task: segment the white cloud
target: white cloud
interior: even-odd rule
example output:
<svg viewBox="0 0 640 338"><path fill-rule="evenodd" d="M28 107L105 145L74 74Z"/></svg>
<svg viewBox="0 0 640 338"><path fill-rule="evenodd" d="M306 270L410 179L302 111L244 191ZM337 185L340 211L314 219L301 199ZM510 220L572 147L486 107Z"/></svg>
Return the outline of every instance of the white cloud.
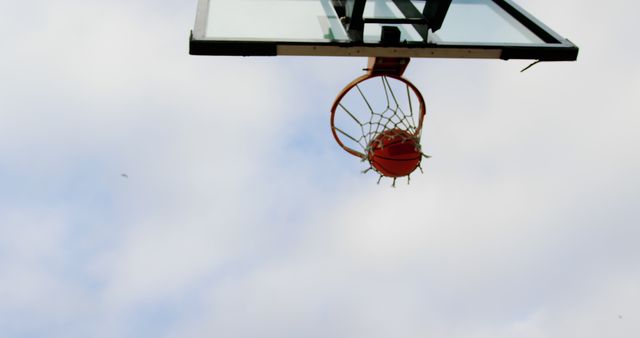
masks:
<svg viewBox="0 0 640 338"><path fill-rule="evenodd" d="M0 336L17 336L324 337L452 336L457 337L627 337L637 330L638 274L634 266L640 254L636 246L638 215L634 202L638 189L638 106L633 99L639 85L638 68L625 54L614 63L611 50L623 34L617 26L593 25L596 7L584 5L586 15L574 15L577 2L558 4L542 18L572 38L583 49L578 63L541 64L521 74L522 62L413 60L406 75L422 89L429 105L424 148L435 157L425 162L425 175L415 175L410 186L389 187L389 180L376 187L376 175L358 175L362 165L342 152L329 136L328 110L335 94L364 66L364 60L313 58L213 58L187 56L187 39L194 8L185 4L69 1L53 4L42 2L31 12L23 4L1 5L3 37L16 48L0 54L0 240ZM530 4L534 13L545 12L548 1ZM19 13L28 13L30 25L24 26ZM623 21L617 11L605 20Z"/></svg>

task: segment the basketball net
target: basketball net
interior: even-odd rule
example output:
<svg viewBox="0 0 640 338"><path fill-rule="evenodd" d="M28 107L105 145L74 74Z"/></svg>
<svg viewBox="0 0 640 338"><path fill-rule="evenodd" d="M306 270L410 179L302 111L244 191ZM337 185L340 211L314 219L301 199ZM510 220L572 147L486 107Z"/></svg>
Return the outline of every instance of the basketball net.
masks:
<svg viewBox="0 0 640 338"><path fill-rule="evenodd" d="M406 176L409 183L411 174L416 168L422 171L421 164L422 157L429 158L421 150L420 139L423 122L426 111L424 100L419 90L410 82L402 77L410 58L378 58L370 57L366 74L354 80L339 93L331 109L331 120L332 132L338 144L350 154L359 158L364 162L368 162L369 166L363 173L373 171L379 174L378 184L384 176L392 178L394 187L397 178Z"/></svg>

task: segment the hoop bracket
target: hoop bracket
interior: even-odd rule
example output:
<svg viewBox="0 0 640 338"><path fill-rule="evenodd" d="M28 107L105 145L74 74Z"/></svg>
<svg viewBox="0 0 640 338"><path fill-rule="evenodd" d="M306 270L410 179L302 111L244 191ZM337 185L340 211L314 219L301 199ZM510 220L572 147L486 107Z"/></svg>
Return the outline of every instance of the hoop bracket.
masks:
<svg viewBox="0 0 640 338"><path fill-rule="evenodd" d="M368 75L381 75L402 76L409 63L410 59L411 58L378 57L368 57L368 66L366 70L368 71Z"/></svg>

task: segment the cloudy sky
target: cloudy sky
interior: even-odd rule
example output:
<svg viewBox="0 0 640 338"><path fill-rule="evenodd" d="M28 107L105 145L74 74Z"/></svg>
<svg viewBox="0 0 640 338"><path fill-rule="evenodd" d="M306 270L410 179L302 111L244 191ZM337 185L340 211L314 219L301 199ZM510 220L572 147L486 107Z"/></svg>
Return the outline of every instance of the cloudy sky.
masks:
<svg viewBox="0 0 640 338"><path fill-rule="evenodd" d="M640 133L640 66L634 34L639 31L638 5L630 1L520 0L523 6L581 47L578 63L542 63L520 74L527 61L413 60L406 74L422 91L429 105L422 146L433 158L424 163L425 172L394 188L371 173L362 175L363 164L343 152L333 141L328 124L330 106L339 89L361 73L367 59L295 57L262 58L196 57L188 55L188 37L195 15L196 1L106 0L2 1L0 6L0 338L52 337L167 338L404 337L502 338L513 337L636 337L640 331Z"/></svg>

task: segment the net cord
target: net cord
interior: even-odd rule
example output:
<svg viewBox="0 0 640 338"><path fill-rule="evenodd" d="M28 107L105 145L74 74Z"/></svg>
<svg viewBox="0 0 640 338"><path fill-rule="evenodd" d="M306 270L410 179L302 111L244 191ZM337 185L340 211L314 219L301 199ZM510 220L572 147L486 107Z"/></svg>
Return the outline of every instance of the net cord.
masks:
<svg viewBox="0 0 640 338"><path fill-rule="evenodd" d="M334 135L337 133L349 139L359 145L360 149L356 150L348 148L341 142L336 134L336 136L341 146L351 153L366 160L370 151L372 140L380 133L392 129L399 129L406 130L416 138L420 138L420 131L422 119L424 116L424 102L418 91L408 81L401 79L404 84L406 92L408 107L408 112L404 111L393 89L389 82L388 76L380 75L381 85L385 95L386 105L382 111L377 113L359 85L369 77L354 84L344 94L345 94L351 89L355 88L361 99L363 104L369 112L369 120L364 122L357 118L350 108L346 107L340 100L337 100L335 106L340 109L332 110L332 123ZM334 124L334 119L337 111L347 114L359 127L361 135L352 135ZM416 112L414 109L412 94L412 86L414 94L420 102L420 111ZM419 145L419 141L415 144Z"/></svg>

